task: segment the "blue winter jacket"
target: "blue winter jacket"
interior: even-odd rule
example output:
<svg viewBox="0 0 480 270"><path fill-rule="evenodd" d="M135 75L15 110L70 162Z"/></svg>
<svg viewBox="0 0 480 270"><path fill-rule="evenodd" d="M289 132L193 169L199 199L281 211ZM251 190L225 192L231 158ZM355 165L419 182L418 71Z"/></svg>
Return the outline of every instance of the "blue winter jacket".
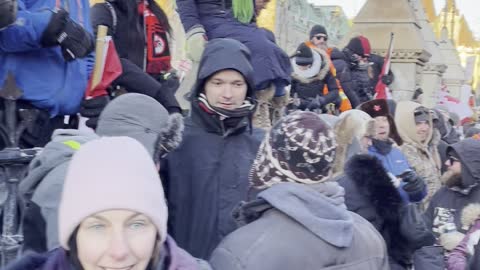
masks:
<svg viewBox="0 0 480 270"><path fill-rule="evenodd" d="M22 99L31 102L35 107L48 110L51 116L75 114L78 110L86 89L89 75L93 67L94 60L93 53L85 58L69 62L65 61L62 55L60 46L43 48L40 43L41 37L51 18L53 9L60 6L69 12L70 18L82 25L87 31L92 32L89 13L89 4L87 0L57 0L58 6L55 0L18 0L18 10L16 23L0 32L0 85L3 85L9 70L14 75L17 85L23 92Z"/></svg>
<svg viewBox="0 0 480 270"><path fill-rule="evenodd" d="M398 148L392 147L390 152L388 154L384 155L379 152L378 149L371 145L368 149L369 153L379 159L386 170L394 176L398 176L407 171L412 170L405 156ZM414 193L410 194L405 191L402 187L407 183L402 182L398 190L402 199L406 202L410 201L415 202L421 201L425 196L424 192L419 192L424 195L418 195L418 193Z"/></svg>
<svg viewBox="0 0 480 270"><path fill-rule="evenodd" d="M382 163L386 170L396 176L400 175L406 171L411 169L406 158L400 150L392 146L392 150L386 155L381 154L375 147L371 146L368 148L369 154L370 154L378 158Z"/></svg>

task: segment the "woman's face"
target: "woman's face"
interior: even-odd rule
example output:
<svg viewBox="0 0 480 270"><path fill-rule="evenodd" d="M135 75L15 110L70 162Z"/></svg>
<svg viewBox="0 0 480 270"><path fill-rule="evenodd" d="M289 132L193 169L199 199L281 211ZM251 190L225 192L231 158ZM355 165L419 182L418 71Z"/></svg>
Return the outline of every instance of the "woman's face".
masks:
<svg viewBox="0 0 480 270"><path fill-rule="evenodd" d="M155 246L157 241L157 229L150 219L144 215L133 211L125 210L108 210L92 215L87 218L80 224L76 238L79 260L84 270L145 270L154 255Z"/></svg>

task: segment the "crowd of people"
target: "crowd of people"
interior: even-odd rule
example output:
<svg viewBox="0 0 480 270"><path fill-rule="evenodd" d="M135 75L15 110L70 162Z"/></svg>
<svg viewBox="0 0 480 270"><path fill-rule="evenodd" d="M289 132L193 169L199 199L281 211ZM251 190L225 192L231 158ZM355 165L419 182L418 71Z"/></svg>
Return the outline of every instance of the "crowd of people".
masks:
<svg viewBox="0 0 480 270"><path fill-rule="evenodd" d="M269 1L255 0L177 0L178 9L187 37L187 53L196 67L190 74L195 82L189 95L190 111L184 112L174 95L181 82L171 64L171 29L168 17L156 1L107 0L90 7L88 1L0 0L0 81L5 81L2 91L14 87L23 91L17 100L19 117L22 110L37 110L36 119L19 136L20 148L40 147L44 148L28 166L28 172L18 187L23 240L22 255L7 266L6 270L165 270L273 270L312 269L451 270L480 269L480 126L475 119L459 119L442 104L429 108L422 104L422 89L412 89L412 100L376 99L376 84L391 85L395 78L391 71L382 75L383 57L373 54L368 38L355 35L342 50L328 46L328 32L324 26L315 25L290 56L276 45L273 33L256 25L256 16ZM94 63L94 42L99 24L107 26L119 56L122 72L102 94L86 98ZM88 119L85 124L93 130L79 129L80 115ZM2 115L9 112L2 107Z"/></svg>

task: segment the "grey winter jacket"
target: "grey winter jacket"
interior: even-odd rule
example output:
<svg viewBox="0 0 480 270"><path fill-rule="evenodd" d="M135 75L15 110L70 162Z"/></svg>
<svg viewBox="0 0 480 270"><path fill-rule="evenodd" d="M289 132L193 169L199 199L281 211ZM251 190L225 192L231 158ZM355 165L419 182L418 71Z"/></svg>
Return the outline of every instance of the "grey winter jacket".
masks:
<svg viewBox="0 0 480 270"><path fill-rule="evenodd" d="M280 183L260 193L257 200L244 205L237 214L239 220L249 223L228 235L212 254L210 262L214 270L288 270L297 269L306 270L329 269L368 270L377 269L389 269L385 244L381 236L370 223L358 215L346 210L343 190L335 181L309 186L293 183Z"/></svg>
<svg viewBox="0 0 480 270"><path fill-rule="evenodd" d="M99 137L94 133L70 129L60 129L53 132L52 141L47 144L41 154L30 163L28 175L20 184L19 191L25 199L29 198L33 202L40 207L42 217L45 220L47 248L51 249L59 246L58 237L58 208L60 201L65 177L69 163L73 155L80 146L80 145ZM26 235L26 241L37 241L40 235L32 239ZM45 231L39 233L45 236ZM24 228L25 231L30 228Z"/></svg>

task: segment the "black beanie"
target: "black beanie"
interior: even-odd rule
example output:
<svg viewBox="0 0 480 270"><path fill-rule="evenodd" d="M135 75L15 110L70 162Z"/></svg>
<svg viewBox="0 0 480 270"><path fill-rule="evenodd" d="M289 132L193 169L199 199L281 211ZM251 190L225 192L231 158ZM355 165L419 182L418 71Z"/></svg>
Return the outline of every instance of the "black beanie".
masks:
<svg viewBox="0 0 480 270"><path fill-rule="evenodd" d="M324 26L320 25L315 25L311 28L310 35L310 39L311 39L315 36L319 34L323 34L327 36L328 36L327 32Z"/></svg>
<svg viewBox="0 0 480 270"><path fill-rule="evenodd" d="M312 51L305 43L301 43L297 49L296 51L295 58L295 62L297 65L304 66L313 64L313 55Z"/></svg>

